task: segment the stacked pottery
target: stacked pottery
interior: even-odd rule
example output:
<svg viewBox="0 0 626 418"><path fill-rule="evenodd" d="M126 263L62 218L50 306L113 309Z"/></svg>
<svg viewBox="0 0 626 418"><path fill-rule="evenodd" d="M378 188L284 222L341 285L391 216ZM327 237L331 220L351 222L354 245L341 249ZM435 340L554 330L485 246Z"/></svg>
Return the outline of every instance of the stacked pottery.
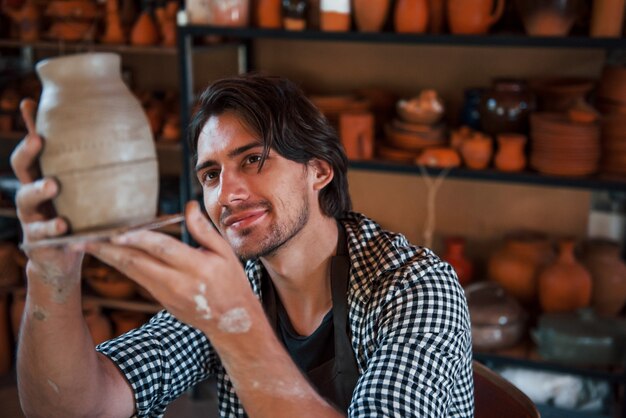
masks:
<svg viewBox="0 0 626 418"><path fill-rule="evenodd" d="M598 170L600 157L600 125L595 122L585 123L572 121L568 115L563 113L543 112L538 112L531 115L531 149L530 166L542 173L551 175L572 176L580 176L592 174Z"/></svg>
<svg viewBox="0 0 626 418"><path fill-rule="evenodd" d="M601 239L594 239L583 242L581 246L581 262L590 273L593 281L591 303L596 313L601 315L612 316L618 315L626 305L626 264L620 259L620 247L618 243L613 241Z"/></svg>
<svg viewBox="0 0 626 418"><path fill-rule="evenodd" d="M565 77L546 77L531 79L529 84L537 99L537 110L549 112L564 112L574 107L579 103L584 102L594 86L594 80L587 78Z"/></svg>
<svg viewBox="0 0 626 418"><path fill-rule="evenodd" d="M434 90L423 90L419 95L407 100L399 100L396 104L397 117L385 126L385 139L386 145L379 145L379 156L388 159L393 159L394 150L399 152L400 160L404 162L413 162L419 155L422 150L431 147L440 147L446 144L445 127L440 121L444 113L444 104Z"/></svg>
<svg viewBox="0 0 626 418"><path fill-rule="evenodd" d="M43 175L55 177L60 184L60 192L53 202L57 213L67 219L73 232L110 228L151 220L156 216L158 199L158 171L154 141L145 115L140 104L121 79L119 56L111 53L90 53L64 56L39 62L36 70L44 85L37 114L36 129L46 140L46 146L40 158L40 163Z"/></svg>
<svg viewBox="0 0 626 418"><path fill-rule="evenodd" d="M549 265L540 273L538 281L539 285L539 299L541 307L544 312L570 312L590 305L592 293L592 279L588 270L576 260L574 253L575 241L571 239L564 239L559 244L559 253L557 259Z"/></svg>

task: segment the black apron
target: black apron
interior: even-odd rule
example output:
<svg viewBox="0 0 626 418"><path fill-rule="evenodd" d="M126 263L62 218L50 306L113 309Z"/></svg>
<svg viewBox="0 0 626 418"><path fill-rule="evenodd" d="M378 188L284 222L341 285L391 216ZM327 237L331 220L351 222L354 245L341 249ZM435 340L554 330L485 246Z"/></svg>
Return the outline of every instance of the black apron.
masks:
<svg viewBox="0 0 626 418"><path fill-rule="evenodd" d="M335 351L334 358L311 370L305 374L311 383L317 390L320 395L343 411L347 411L359 376L358 368L348 332L348 316L347 295L350 266L345 235L342 225L338 225L339 235L338 240L337 255L332 257L330 276L331 281L334 341ZM278 325L277 304L275 291L270 279L265 274L262 283L262 293L263 305L269 320L278 336Z"/></svg>

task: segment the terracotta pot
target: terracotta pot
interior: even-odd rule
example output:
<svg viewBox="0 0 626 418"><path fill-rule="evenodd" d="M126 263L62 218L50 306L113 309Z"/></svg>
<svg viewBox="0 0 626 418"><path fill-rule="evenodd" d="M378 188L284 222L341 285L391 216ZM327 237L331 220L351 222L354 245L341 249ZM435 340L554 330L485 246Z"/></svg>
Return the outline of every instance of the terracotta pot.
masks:
<svg viewBox="0 0 626 418"><path fill-rule="evenodd" d="M257 0L256 5L256 10L257 26L261 28L278 29L282 27L282 23L281 0Z"/></svg>
<svg viewBox="0 0 626 418"><path fill-rule="evenodd" d="M387 18L388 13L390 6L390 0L353 0L354 15L356 24L359 31L368 32L379 32L383 27Z"/></svg>
<svg viewBox="0 0 626 418"><path fill-rule="evenodd" d="M341 32L350 30L351 18L351 7L350 0L320 0L320 27L322 31L337 31Z"/></svg>
<svg viewBox="0 0 626 418"><path fill-rule="evenodd" d="M594 309L598 314L613 316L619 314L626 304L626 263L620 259L620 247L617 242L597 239L584 242L582 246L582 253L581 262L590 273L593 281L592 291L591 304Z"/></svg>
<svg viewBox="0 0 626 418"><path fill-rule="evenodd" d="M114 335L117 336L121 335L129 331L139 327L145 323L148 319L148 317L145 313L132 311L113 311L110 315L112 321L114 325Z"/></svg>
<svg viewBox="0 0 626 418"><path fill-rule="evenodd" d="M501 134L497 136L498 150L494 162L497 169L501 171L505 171L509 172L520 171L524 169L526 165L526 159L524 149L527 140L525 135L520 134Z"/></svg>
<svg viewBox="0 0 626 418"><path fill-rule="evenodd" d="M503 245L490 256L488 262L488 275L489 279L498 283L510 294L522 302L529 304L536 300L538 275L541 270L553 259L554 255L551 244L545 235L528 231L519 231L507 236Z"/></svg>
<svg viewBox="0 0 626 418"><path fill-rule="evenodd" d="M339 130L340 138L343 144L346 153L349 159L358 160L365 160L373 158L374 144L374 118L371 112L362 112L360 113L345 113L340 115L339 124Z"/></svg>
<svg viewBox="0 0 626 418"><path fill-rule="evenodd" d="M564 36L568 35L586 2L583 0L516 0L516 7L521 18L527 34L533 36Z"/></svg>
<svg viewBox="0 0 626 418"><path fill-rule="evenodd" d="M152 16L148 11L143 11L140 15L133 27L131 32L130 39L132 45L141 46L149 46L158 44L159 40L159 36L157 26Z"/></svg>
<svg viewBox="0 0 626 418"><path fill-rule="evenodd" d="M461 237L450 237L445 240L445 251L442 259L447 262L453 267L462 286L466 286L472 281L473 277L474 267L472 262L465 254L465 239Z"/></svg>
<svg viewBox="0 0 626 418"><path fill-rule="evenodd" d="M13 342L10 329L8 298L8 293L0 293L0 376L10 372L12 368L12 352Z"/></svg>
<svg viewBox="0 0 626 418"><path fill-rule="evenodd" d="M100 307L94 304L85 304L83 307L83 315L95 345L97 345L112 338L113 334L112 326L109 320L102 313Z"/></svg>
<svg viewBox="0 0 626 418"><path fill-rule="evenodd" d="M208 0L209 14L209 24L218 26L237 27L243 27L248 26L249 22L250 0L231 0L227 1L223 0Z"/></svg>
<svg viewBox="0 0 626 418"><path fill-rule="evenodd" d="M624 18L625 0L594 0L592 6L592 13L590 29L590 36L595 37L621 37Z"/></svg>
<svg viewBox="0 0 626 418"><path fill-rule="evenodd" d="M37 131L46 139L46 146L39 161L45 177L55 177L60 184L61 191L53 203L58 214L68 220L73 232L117 226L130 222L144 221L156 217L158 198L158 172L155 146L146 117L139 103L123 83L120 73L120 56L110 53L88 53L50 59L37 63L37 71L44 84L36 120Z"/></svg>
<svg viewBox="0 0 626 418"><path fill-rule="evenodd" d="M461 154L463 157L464 162L467 167L471 169L484 169L488 167L493 153L492 139L484 135L476 135L464 140L461 145Z"/></svg>
<svg viewBox="0 0 626 418"><path fill-rule="evenodd" d="M394 23L395 31L399 33L424 33L428 27L429 11L428 0L397 0L394 15Z"/></svg>
<svg viewBox="0 0 626 418"><path fill-rule="evenodd" d="M513 79L495 79L492 84L491 88L484 92L480 106L481 125L483 130L488 133L494 135L502 133L520 133L525 134L528 132L529 116L534 107L534 98L525 81Z"/></svg>
<svg viewBox="0 0 626 418"><path fill-rule="evenodd" d="M448 23L451 33L456 34L484 34L488 32L490 27L498 21L502 15L504 10L504 0L473 0L448 0L447 5L447 11Z"/></svg>
<svg viewBox="0 0 626 418"><path fill-rule="evenodd" d="M21 270L17 262L18 253L18 249L13 243L5 242L0 242L0 288L10 286L14 286L19 284L21 280Z"/></svg>
<svg viewBox="0 0 626 418"><path fill-rule="evenodd" d="M126 41L119 11L118 0L107 0L106 5L106 28L104 33L100 40L102 43L109 44L124 44Z"/></svg>
<svg viewBox="0 0 626 418"><path fill-rule="evenodd" d="M135 294L136 288L134 282L118 272L109 268L103 267L98 267L94 268L86 268L84 271L84 276L89 286L99 295L112 298L121 299L126 299L131 297Z"/></svg>
<svg viewBox="0 0 626 418"><path fill-rule="evenodd" d="M19 10L15 10L5 6L2 11L19 27L19 35L21 41L28 42L33 42L38 41L40 37L41 11L34 0L27 0Z"/></svg>
<svg viewBox="0 0 626 418"><path fill-rule="evenodd" d="M11 309L10 313L11 323L11 327L13 335L15 341L19 341L18 340L19 331L26 301L26 289L21 288L13 292L12 299Z"/></svg>
<svg viewBox="0 0 626 418"><path fill-rule="evenodd" d="M573 311L584 307L589 306L591 300L592 280L590 273L575 259L574 252L575 241L570 239L559 242L559 253L555 262L547 266L539 275L539 298L541 307L544 312L566 312Z"/></svg>

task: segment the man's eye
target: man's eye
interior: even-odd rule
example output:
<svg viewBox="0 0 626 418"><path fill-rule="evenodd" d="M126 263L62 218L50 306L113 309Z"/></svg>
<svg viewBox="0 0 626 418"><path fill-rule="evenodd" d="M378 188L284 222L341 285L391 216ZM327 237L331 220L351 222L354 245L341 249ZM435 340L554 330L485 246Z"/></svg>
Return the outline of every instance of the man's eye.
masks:
<svg viewBox="0 0 626 418"><path fill-rule="evenodd" d="M209 182L217 178L218 176L218 172L216 171L208 171L204 173L202 177L203 182Z"/></svg>
<svg viewBox="0 0 626 418"><path fill-rule="evenodd" d="M259 155L252 155L247 157L247 163L252 164L256 164L260 162L261 160L261 156Z"/></svg>

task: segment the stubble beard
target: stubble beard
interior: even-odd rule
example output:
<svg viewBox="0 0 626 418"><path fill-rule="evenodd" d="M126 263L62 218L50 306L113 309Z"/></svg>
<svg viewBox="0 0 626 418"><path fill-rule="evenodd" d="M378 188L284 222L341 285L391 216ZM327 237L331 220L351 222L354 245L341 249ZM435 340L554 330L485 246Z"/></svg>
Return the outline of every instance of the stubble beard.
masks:
<svg viewBox="0 0 626 418"><path fill-rule="evenodd" d="M287 219L285 223L281 224L275 223L270 225L270 229L266 236L256 245L248 250L244 249L234 249L240 259L245 260L254 259L262 257L268 258L274 256L278 251L301 231L308 222L309 218L309 207L308 196L303 196L300 207L296 216L292 219ZM242 238L250 236L253 232L253 228L241 230L240 235ZM268 202L263 202L262 206L266 208L270 214L273 210L273 206Z"/></svg>

